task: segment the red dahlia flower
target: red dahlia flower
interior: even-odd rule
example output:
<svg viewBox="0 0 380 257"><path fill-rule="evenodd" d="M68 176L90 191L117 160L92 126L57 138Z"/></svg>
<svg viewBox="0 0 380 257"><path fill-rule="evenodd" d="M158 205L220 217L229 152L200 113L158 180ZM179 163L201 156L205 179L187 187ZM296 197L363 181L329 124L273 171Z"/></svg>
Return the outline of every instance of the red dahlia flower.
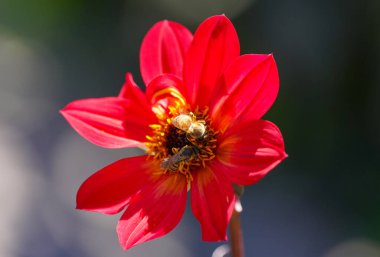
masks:
<svg viewBox="0 0 380 257"><path fill-rule="evenodd" d="M74 101L60 111L73 128L92 143L108 148L143 147L148 155L121 159L90 176L81 186L77 195L77 209L114 214L126 209L117 225L117 232L121 246L126 249L168 233L178 224L185 210L187 195L190 190L191 208L201 225L202 239L208 241L226 240L226 229L232 214L235 198L231 184L248 185L257 182L286 157L283 139L279 129L273 123L260 119L275 101L280 86L276 64L272 55L254 54L240 55L239 41L232 23L224 15L209 17L199 26L194 36L183 26L175 22L163 21L156 23L149 31L143 40L140 55L142 77L147 87L145 94L137 87L130 74L126 74L126 81L118 96Z"/></svg>

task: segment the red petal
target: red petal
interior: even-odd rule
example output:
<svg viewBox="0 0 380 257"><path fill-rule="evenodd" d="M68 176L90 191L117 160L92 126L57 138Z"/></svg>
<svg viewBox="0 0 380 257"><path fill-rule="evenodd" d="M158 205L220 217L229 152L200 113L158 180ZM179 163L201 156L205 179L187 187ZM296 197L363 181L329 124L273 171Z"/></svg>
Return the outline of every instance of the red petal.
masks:
<svg viewBox="0 0 380 257"><path fill-rule="evenodd" d="M89 177L80 187L77 194L77 208L82 210L98 212L109 214L114 214L120 212L126 205L132 196L143 187L147 182L147 176L148 170L146 162L146 156L139 156L130 158L122 159L100 170Z"/></svg>
<svg viewBox="0 0 380 257"><path fill-rule="evenodd" d="M190 98L190 103L194 108L197 104L201 107L208 105L213 91L216 87L218 81L226 68L240 53L240 47L238 38L235 30L230 20L223 15L209 17L201 24L197 30L185 60L184 73L184 80L188 87L187 91Z"/></svg>
<svg viewBox="0 0 380 257"><path fill-rule="evenodd" d="M176 106L176 102L181 103L184 107L186 104L185 96L182 93L185 87L181 79L176 76L170 74L167 74L156 77L154 80L153 79L147 88L146 95L152 106L155 113L162 111L162 112L166 112L167 107L171 105L172 106Z"/></svg>
<svg viewBox="0 0 380 257"><path fill-rule="evenodd" d="M133 79L133 78L132 74L128 72L125 76L125 82L119 94L120 99L121 98L134 100L139 103L144 107L148 107L149 109L149 105L145 96L145 95L137 85Z"/></svg>
<svg viewBox="0 0 380 257"><path fill-rule="evenodd" d="M149 30L142 43L140 54L140 68L143 79L146 85L148 85L152 79L161 74L168 73L182 77L183 61L186 53L192 40L192 35L190 31L180 24L168 21L165 20L157 23Z"/></svg>
<svg viewBox="0 0 380 257"><path fill-rule="evenodd" d="M78 100L70 103L65 108L61 110L62 114L74 129L82 136L91 142L102 147L112 148L131 147L140 146L141 142L145 141L145 136L151 133L151 129L147 125L157 122L154 114L146 108L140 107L138 102L130 101L116 97L107 97L105 98L95 98Z"/></svg>
<svg viewBox="0 0 380 257"><path fill-rule="evenodd" d="M217 96L215 97L220 99L218 104L214 108L212 116L215 117L216 122L219 129L223 130L230 125L232 121L239 119L239 121L257 119L261 118L267 111L271 107L277 96L279 88L279 81L277 67L272 55L260 55L251 54L241 56L231 65L224 75L226 90L225 96L221 98Z"/></svg>
<svg viewBox="0 0 380 257"><path fill-rule="evenodd" d="M220 139L220 144L218 148L216 165L218 170L223 171L233 183L244 185L252 184L258 181L283 160L287 156L284 149L284 142L280 131L276 125L268 121L262 120L256 120L240 124L230 128Z"/></svg>
<svg viewBox="0 0 380 257"><path fill-rule="evenodd" d="M162 237L171 231L179 222L184 212L186 205L186 198L187 194L185 177L182 175L166 174L157 181L152 183L148 187L135 197L134 197L126 211L121 218L117 226L117 232L119 239L120 245L126 250L134 246L156 238Z"/></svg>
<svg viewBox="0 0 380 257"><path fill-rule="evenodd" d="M195 216L201 224L202 234L202 239L206 241L218 241L227 239L226 232L227 226L232 215L233 208L235 201L235 196L230 183L224 175L213 167L207 167L199 171L193 173L193 181L191 185L191 207Z"/></svg>

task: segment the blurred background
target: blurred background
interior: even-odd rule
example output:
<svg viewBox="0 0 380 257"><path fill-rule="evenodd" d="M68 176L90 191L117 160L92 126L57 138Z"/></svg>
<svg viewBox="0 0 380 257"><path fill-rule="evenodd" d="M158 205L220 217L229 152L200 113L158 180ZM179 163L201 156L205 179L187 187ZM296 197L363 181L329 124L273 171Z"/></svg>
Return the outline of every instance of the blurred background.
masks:
<svg viewBox="0 0 380 257"><path fill-rule="evenodd" d="M289 157L263 180L247 189L243 199L244 211L242 215L247 256L316 257L380 257L380 0L353 1L323 0L197 0L95 1L73 0L0 0L0 205L0 256L5 257L148 256L211 256L214 249L222 244L201 242L199 225L188 208L179 226L166 237L136 247L126 252L119 247L115 227L119 217L75 211L75 195L80 184L92 173L117 159L142 153L134 149L108 150L94 146L75 133L57 111L75 99L116 95L123 84L125 71L131 71L139 85L144 88L139 72L139 48L144 35L157 20L166 19L177 21L194 31L201 21L211 15L225 13L233 22L240 38L242 53L274 53L280 73L281 87L277 101L265 117L278 125L283 132Z"/></svg>

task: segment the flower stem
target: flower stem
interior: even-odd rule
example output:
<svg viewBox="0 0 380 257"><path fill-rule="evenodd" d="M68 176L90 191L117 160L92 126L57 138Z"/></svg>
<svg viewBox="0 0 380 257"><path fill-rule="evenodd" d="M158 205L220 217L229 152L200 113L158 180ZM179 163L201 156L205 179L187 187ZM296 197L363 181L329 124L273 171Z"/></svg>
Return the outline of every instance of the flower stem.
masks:
<svg viewBox="0 0 380 257"><path fill-rule="evenodd" d="M235 207L232 215L229 226L230 234L230 241L232 257L244 257L243 236L241 228L240 216L240 212L238 212Z"/></svg>

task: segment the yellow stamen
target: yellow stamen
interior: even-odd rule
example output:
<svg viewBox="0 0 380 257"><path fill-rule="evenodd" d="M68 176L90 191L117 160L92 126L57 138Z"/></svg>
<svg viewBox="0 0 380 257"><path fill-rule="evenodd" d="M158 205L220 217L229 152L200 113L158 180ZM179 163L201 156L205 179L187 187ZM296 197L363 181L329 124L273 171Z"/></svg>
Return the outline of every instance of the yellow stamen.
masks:
<svg viewBox="0 0 380 257"><path fill-rule="evenodd" d="M186 104L185 98L182 95L176 88L166 87L168 88L165 88L156 92L152 97L152 102L157 102L157 99L159 99L161 95L162 96L166 94L168 94L176 98L181 102L182 106L185 106Z"/></svg>
<svg viewBox="0 0 380 257"><path fill-rule="evenodd" d="M206 167L207 163L215 158L215 149L217 145L217 138L218 132L213 130L210 125L210 121L208 117L208 108L201 109L198 107L191 113L179 92L171 88L167 88L158 92L154 96L154 101L164 94L169 94L177 98L162 116L158 116L159 120L159 124L154 124L150 125L153 131L152 135L146 137L148 141L146 143L148 157L158 161L161 165L161 174L181 174L185 176L189 188L193 179L192 172L202 167ZM204 134L198 137L191 136L190 132L173 125L173 119L184 114L192 115L192 122L204 124L205 130Z"/></svg>

